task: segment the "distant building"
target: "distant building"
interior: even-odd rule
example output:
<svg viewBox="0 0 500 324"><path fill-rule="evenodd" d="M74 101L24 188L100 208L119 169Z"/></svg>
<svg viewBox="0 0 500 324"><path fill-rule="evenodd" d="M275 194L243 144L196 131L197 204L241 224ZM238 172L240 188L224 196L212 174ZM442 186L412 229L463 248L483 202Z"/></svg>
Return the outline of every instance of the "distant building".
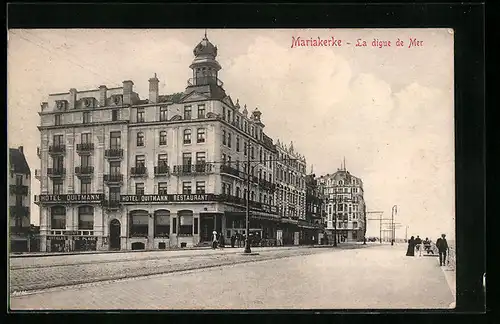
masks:
<svg viewBox="0 0 500 324"><path fill-rule="evenodd" d="M30 243L29 244L31 191L31 173L21 145L19 148L9 148L10 173L9 180L9 220L10 252L24 252L29 251Z"/></svg>
<svg viewBox="0 0 500 324"><path fill-rule="evenodd" d="M319 178L326 201L325 207L326 209L326 214L324 223L329 234L329 240L333 238L333 233L336 229L338 242L349 241L362 241L366 232L366 209L364 197L363 183L361 179L351 175L345 166L337 170L334 174L323 175Z"/></svg>
<svg viewBox="0 0 500 324"><path fill-rule="evenodd" d="M323 227L323 221L324 199L322 189L319 185L318 180L315 175L312 173L306 176L306 222L312 225L310 229L306 232L308 236L304 237L307 243L312 243L316 244L320 243L320 231Z"/></svg>

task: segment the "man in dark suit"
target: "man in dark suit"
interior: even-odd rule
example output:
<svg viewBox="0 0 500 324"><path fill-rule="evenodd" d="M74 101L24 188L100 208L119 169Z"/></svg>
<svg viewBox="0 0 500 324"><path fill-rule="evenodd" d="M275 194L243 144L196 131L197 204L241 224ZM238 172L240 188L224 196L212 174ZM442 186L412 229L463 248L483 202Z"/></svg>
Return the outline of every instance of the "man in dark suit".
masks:
<svg viewBox="0 0 500 324"><path fill-rule="evenodd" d="M436 247L438 248L439 256L440 266L444 266L446 263L446 256L449 249L445 236L447 235L443 234L442 233L441 238L439 238L436 242Z"/></svg>

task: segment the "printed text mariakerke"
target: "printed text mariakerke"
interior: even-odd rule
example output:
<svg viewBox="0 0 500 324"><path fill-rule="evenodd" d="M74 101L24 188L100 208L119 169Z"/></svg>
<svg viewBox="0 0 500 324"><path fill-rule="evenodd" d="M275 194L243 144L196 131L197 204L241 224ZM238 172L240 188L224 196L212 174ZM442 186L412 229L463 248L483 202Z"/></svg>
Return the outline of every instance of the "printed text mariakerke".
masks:
<svg viewBox="0 0 500 324"><path fill-rule="evenodd" d="M298 47L341 47L343 43L341 39L337 39L333 36L330 38L323 38L319 37L315 38L303 38L299 37L295 38L296 37L292 36L292 41L291 48Z"/></svg>

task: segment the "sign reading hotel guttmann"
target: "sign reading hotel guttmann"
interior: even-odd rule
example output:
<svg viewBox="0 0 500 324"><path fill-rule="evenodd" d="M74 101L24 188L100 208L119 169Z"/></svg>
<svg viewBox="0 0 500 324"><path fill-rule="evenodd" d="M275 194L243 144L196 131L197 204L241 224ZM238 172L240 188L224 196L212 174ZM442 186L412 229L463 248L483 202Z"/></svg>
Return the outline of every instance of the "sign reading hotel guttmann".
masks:
<svg viewBox="0 0 500 324"><path fill-rule="evenodd" d="M104 194L68 194L54 195L48 194L50 195L41 195L35 196L35 201L44 202L101 202L104 198Z"/></svg>
<svg viewBox="0 0 500 324"><path fill-rule="evenodd" d="M198 202L215 201L217 197L213 194L172 194L168 195L120 195L120 201L124 203L143 202Z"/></svg>

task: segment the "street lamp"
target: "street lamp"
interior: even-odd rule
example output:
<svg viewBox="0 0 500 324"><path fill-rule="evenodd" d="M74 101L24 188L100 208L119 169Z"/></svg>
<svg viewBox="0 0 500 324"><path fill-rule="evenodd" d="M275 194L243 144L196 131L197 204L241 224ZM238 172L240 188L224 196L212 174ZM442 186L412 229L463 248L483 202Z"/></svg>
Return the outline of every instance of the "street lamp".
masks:
<svg viewBox="0 0 500 324"><path fill-rule="evenodd" d="M249 238L249 230L250 226L249 221L250 212L249 208L250 192L250 149L248 144L247 149L247 181L246 185L247 189L246 202L246 239L244 253L251 253L251 250Z"/></svg>
<svg viewBox="0 0 500 324"><path fill-rule="evenodd" d="M395 212L397 215L397 205L394 205L392 208L392 212L391 229L391 246L395 245L394 244L395 238L395 229L394 220L394 216Z"/></svg>

